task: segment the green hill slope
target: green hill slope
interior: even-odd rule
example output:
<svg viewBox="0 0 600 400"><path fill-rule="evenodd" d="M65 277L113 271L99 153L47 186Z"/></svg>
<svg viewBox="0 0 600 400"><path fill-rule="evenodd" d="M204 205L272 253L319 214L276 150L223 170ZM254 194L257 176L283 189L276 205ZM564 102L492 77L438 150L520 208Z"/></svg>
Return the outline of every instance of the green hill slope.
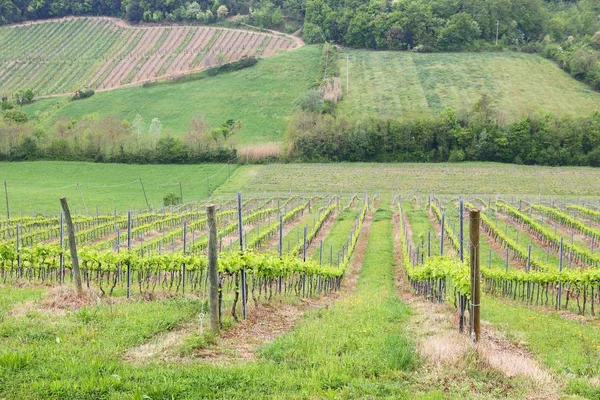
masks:
<svg viewBox="0 0 600 400"><path fill-rule="evenodd" d="M342 103L341 109L349 113L376 114L408 118L431 115L449 107L458 111L470 110L475 102L484 94L491 96L497 108L508 121L521 116L539 112L550 112L560 115L587 115L596 110L600 110L600 94L590 89L584 84L573 79L552 62L535 55L505 52L499 53L458 53L418 54L410 52L380 52L353 50L349 52L350 88ZM343 84L346 85L346 60L344 56L339 61Z"/></svg>
<svg viewBox="0 0 600 400"><path fill-rule="evenodd" d="M166 132L181 136L187 133L192 117L203 113L211 125L216 126L229 119L241 120L242 126L237 136L241 144L281 140L285 128L286 117L292 113L294 100L315 81L320 54L320 46L306 46L282 54L260 60L254 67L230 73L195 81L173 84L163 84L147 87L134 87L99 93L88 99L68 103L62 98L47 98L26 107L25 111L31 116L39 116L41 124L45 129L51 129L55 121L62 116L71 118L116 116L131 122L139 113L147 124L154 118L159 118Z"/></svg>

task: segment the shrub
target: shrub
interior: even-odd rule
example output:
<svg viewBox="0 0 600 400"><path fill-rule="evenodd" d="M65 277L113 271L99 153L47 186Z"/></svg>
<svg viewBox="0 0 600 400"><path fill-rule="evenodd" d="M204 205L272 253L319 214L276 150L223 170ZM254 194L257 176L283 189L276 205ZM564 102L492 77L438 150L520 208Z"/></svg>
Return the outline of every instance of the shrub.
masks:
<svg viewBox="0 0 600 400"><path fill-rule="evenodd" d="M165 207L173 205L177 205L182 203L182 201L181 197L173 193L169 193L163 197L163 204Z"/></svg>
<svg viewBox="0 0 600 400"><path fill-rule="evenodd" d="M465 154L463 150L459 149L455 149L450 152L450 155L448 161L453 163L457 162L461 162L465 160Z"/></svg>
<svg viewBox="0 0 600 400"><path fill-rule="evenodd" d="M95 94L94 90L90 88L85 88L77 90L72 98L72 100L78 100L91 97Z"/></svg>
<svg viewBox="0 0 600 400"><path fill-rule="evenodd" d="M27 114L24 112L20 110L12 109L8 109L4 114L4 120L8 122L11 122L19 124L23 124L27 122L28 121Z"/></svg>
<svg viewBox="0 0 600 400"><path fill-rule="evenodd" d="M309 90L296 99L295 104L298 109L305 111L316 112L322 112L324 102L323 97L323 93L319 90Z"/></svg>

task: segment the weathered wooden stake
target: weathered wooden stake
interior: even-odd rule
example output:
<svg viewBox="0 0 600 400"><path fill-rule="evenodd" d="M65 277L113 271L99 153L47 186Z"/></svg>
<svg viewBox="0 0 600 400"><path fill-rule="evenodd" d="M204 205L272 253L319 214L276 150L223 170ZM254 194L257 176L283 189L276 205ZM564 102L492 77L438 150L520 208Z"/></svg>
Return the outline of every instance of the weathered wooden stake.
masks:
<svg viewBox="0 0 600 400"><path fill-rule="evenodd" d="M480 216L480 210L470 210L470 257L471 279L471 288L472 330L472 337L475 342L479 342L480 336L480 279L479 238Z"/></svg>
<svg viewBox="0 0 600 400"><path fill-rule="evenodd" d="M240 249L243 253L244 249L244 237L243 228L242 205L242 196L241 192L237 192L238 208L238 224L240 247ZM247 303L247 296L246 273L246 267L244 266L241 272L241 284L242 306L242 315L245 320L247 313L246 307Z"/></svg>
<svg viewBox="0 0 600 400"><path fill-rule="evenodd" d="M460 199L459 216L459 246L460 244L459 251L459 255L462 263L464 260L464 207L464 202L462 198Z"/></svg>
<svg viewBox="0 0 600 400"><path fill-rule="evenodd" d="M59 244L61 251L60 255L59 256L59 265L60 283L62 284L64 281L64 255L62 251L64 244L64 225L63 220L64 216L64 212L61 212L60 215L59 239Z"/></svg>
<svg viewBox="0 0 600 400"><path fill-rule="evenodd" d="M132 229L132 212L128 210L127 233L127 245L128 251L131 251L132 245L132 239L131 235ZM131 294L131 266L129 262L127 264L126 278L127 294L127 298L130 298Z"/></svg>
<svg viewBox="0 0 600 400"><path fill-rule="evenodd" d="M210 314L211 322L211 328L213 332L218 335L220 330L219 299L218 274L217 263L217 227L215 206L211 204L206 206L207 214L207 222L209 229L208 252L208 272L210 284L209 293Z"/></svg>
<svg viewBox="0 0 600 400"><path fill-rule="evenodd" d="M69 208L65 197L61 197L60 202L63 209L64 215L66 220L70 251L72 262L72 269L77 291L79 296L83 296L83 291L80 272L76 246L75 235L74 229Z"/></svg>
<svg viewBox="0 0 600 400"><path fill-rule="evenodd" d="M279 256L282 257L283 247L283 217L281 213L279 215Z"/></svg>
<svg viewBox="0 0 600 400"><path fill-rule="evenodd" d="M441 225L441 229L440 248L440 255L443 256L444 254L444 237L445 219L445 214L442 214Z"/></svg>

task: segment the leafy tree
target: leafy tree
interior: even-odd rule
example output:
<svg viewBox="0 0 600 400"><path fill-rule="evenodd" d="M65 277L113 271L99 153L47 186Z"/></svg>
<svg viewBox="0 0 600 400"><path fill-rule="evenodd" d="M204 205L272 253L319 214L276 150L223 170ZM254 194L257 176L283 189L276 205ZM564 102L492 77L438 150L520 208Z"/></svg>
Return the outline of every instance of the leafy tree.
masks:
<svg viewBox="0 0 600 400"><path fill-rule="evenodd" d="M295 102L298 109L306 111L315 112L321 112L323 108L323 96L321 92L317 90L310 90L300 96Z"/></svg>
<svg viewBox="0 0 600 400"><path fill-rule="evenodd" d="M226 18L229 12L228 8L224 5L220 5L217 10L217 17L222 20Z"/></svg>
<svg viewBox="0 0 600 400"><path fill-rule="evenodd" d="M140 6L140 4L139 0L131 0L131 1L127 7L126 12L126 17L130 22L135 23L136 23L142 20L144 11Z"/></svg>
<svg viewBox="0 0 600 400"><path fill-rule="evenodd" d="M162 131L162 124L158 118L153 118L150 124L149 131L151 137L154 138L158 138L160 135Z"/></svg>
<svg viewBox="0 0 600 400"><path fill-rule="evenodd" d="M446 23L445 27L440 32L439 42L441 49L453 51L465 48L477 39L481 34L481 30L477 22L473 20L469 14L462 12L451 17Z"/></svg>
<svg viewBox="0 0 600 400"><path fill-rule="evenodd" d="M34 98L34 93L32 89L27 89L25 90L21 90L17 91L14 95L15 100L18 105L24 105L32 103Z"/></svg>

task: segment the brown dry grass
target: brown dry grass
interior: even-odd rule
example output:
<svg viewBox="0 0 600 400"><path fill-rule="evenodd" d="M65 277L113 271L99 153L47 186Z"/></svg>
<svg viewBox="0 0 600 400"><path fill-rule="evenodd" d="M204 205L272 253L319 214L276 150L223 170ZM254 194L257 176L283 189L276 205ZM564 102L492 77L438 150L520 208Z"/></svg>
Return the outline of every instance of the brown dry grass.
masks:
<svg viewBox="0 0 600 400"><path fill-rule="evenodd" d="M74 288L62 286L48 288L40 300L21 303L10 311L9 315L18 317L26 314L29 312L35 311L47 314L63 315L70 311L74 311L86 306L93 306L103 302L115 303L121 299L107 297L102 299L99 293L94 290L84 289L82 296L79 296Z"/></svg>
<svg viewBox="0 0 600 400"><path fill-rule="evenodd" d="M319 89L323 96L323 100L328 101L336 105L342 98L342 94L341 79L338 77L333 77L327 79L324 83Z"/></svg>
<svg viewBox="0 0 600 400"><path fill-rule="evenodd" d="M246 163L260 163L277 161L281 159L282 153L282 143L273 142L259 144L246 146L242 147L237 150L238 159Z"/></svg>

